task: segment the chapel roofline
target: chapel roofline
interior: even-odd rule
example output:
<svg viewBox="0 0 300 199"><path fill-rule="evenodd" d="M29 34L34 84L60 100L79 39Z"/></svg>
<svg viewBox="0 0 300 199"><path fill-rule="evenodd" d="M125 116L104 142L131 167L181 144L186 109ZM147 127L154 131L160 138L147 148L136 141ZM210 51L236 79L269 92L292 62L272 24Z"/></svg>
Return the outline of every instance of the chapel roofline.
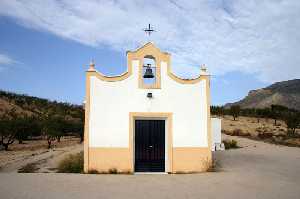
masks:
<svg viewBox="0 0 300 199"><path fill-rule="evenodd" d="M197 77L193 78L182 78L173 73L171 69L171 55L170 53L161 51L153 42L148 42L146 43L140 47L132 51L126 51L127 59L127 71L122 74L113 76L108 76L103 74L95 69L95 65L94 63L90 64L90 68L88 69L87 73L91 73L95 74L95 76L104 81L112 82L125 80L126 79L132 74L132 61L135 60L141 60L147 55L151 55L160 62L163 61L167 63L167 74L170 78L179 83L184 84L194 84L209 76L210 76L205 67L201 66L200 73Z"/></svg>
<svg viewBox="0 0 300 199"><path fill-rule="evenodd" d="M142 45L136 49L132 51L133 50L130 50L126 51L126 54L131 53L135 53L143 49L149 47L147 46L151 46L156 49L161 53L168 55L170 55L170 53L162 51L153 43L155 42L148 42Z"/></svg>

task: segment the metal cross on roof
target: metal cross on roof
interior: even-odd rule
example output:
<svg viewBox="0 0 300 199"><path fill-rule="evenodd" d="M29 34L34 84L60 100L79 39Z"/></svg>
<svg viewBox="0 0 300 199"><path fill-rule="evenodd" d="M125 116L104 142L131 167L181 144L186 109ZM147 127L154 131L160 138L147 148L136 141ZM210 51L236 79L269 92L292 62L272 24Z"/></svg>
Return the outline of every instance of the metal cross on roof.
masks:
<svg viewBox="0 0 300 199"><path fill-rule="evenodd" d="M150 23L147 28L144 29L145 33L149 35L147 36L150 36L152 32L156 31L153 29L153 26L152 28Z"/></svg>

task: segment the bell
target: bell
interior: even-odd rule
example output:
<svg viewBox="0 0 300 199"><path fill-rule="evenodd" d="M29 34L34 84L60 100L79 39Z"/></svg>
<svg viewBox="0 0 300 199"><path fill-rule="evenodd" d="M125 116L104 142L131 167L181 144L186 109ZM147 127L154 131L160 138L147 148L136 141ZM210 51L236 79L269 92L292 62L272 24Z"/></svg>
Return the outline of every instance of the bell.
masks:
<svg viewBox="0 0 300 199"><path fill-rule="evenodd" d="M154 76L152 70L150 66L150 64L149 64L145 67L147 67L144 76L143 74L143 78L154 78Z"/></svg>

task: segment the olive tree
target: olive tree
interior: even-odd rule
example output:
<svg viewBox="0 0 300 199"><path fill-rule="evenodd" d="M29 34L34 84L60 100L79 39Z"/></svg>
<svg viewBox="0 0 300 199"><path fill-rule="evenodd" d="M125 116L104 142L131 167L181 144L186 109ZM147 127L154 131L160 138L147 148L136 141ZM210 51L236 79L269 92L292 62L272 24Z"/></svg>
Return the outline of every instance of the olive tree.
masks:
<svg viewBox="0 0 300 199"><path fill-rule="evenodd" d="M17 116L15 110L16 109L12 109L8 111L7 111L1 116L0 121L0 137L1 135L0 144L5 148L3 149L8 150L9 145L13 144L15 140L17 131L17 127L16 129L17 124L16 120Z"/></svg>
<svg viewBox="0 0 300 199"><path fill-rule="evenodd" d="M273 120L274 118L274 126L278 125L277 124L277 120L282 116L283 112L288 110L288 108L284 106L278 105L276 105L272 104L271 107L271 116Z"/></svg>
<svg viewBox="0 0 300 199"><path fill-rule="evenodd" d="M284 114L284 120L287 126L288 134L293 136L294 134L295 136L296 128L300 128L300 113L298 112L293 111L289 111Z"/></svg>
<svg viewBox="0 0 300 199"><path fill-rule="evenodd" d="M62 117L54 115L48 114L46 114L43 119L42 130L44 135L45 135L48 145L48 149L52 148L51 147L52 142L56 140L58 136L61 136L62 134L63 129L62 128Z"/></svg>
<svg viewBox="0 0 300 199"><path fill-rule="evenodd" d="M234 105L230 107L230 114L233 116L234 122L236 119L240 114L240 109L241 111L240 106L236 105Z"/></svg>

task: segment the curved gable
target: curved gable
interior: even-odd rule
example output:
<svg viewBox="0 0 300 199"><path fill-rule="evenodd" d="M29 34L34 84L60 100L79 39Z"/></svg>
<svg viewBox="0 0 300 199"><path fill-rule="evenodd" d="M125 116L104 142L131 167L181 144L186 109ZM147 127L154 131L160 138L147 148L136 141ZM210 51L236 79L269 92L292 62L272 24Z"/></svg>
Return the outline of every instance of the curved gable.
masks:
<svg viewBox="0 0 300 199"><path fill-rule="evenodd" d="M134 51L127 51L127 71L124 73L120 75L114 76L107 76L95 70L94 65L90 65L90 69L86 72L93 74L94 75L101 80L110 82L121 81L126 79L130 76L132 75L132 61L135 60L139 60L139 67L141 72L142 68L143 59L149 57L150 57L154 58L157 64L158 84L157 82L156 88L160 88L160 67L162 61L167 63L167 74L170 78L179 83L184 84L193 84L198 82L202 79L200 74L198 77L191 79L184 79L179 77L172 72L171 67L171 56L168 52L163 52L158 48L151 42L149 42ZM139 81L139 85L141 85L141 78ZM207 76L206 72L204 76Z"/></svg>

